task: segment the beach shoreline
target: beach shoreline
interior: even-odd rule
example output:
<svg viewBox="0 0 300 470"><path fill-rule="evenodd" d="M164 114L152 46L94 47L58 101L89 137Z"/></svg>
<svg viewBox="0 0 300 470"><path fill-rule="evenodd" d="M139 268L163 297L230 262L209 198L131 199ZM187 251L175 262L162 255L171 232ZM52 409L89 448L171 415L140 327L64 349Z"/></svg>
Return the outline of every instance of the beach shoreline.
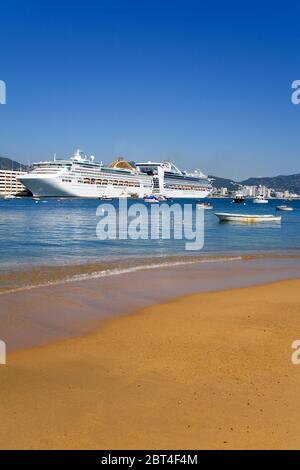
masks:
<svg viewBox="0 0 300 470"><path fill-rule="evenodd" d="M0 368L0 411L1 415L0 448L51 449L232 449L284 449L300 447L300 425L297 416L300 369L291 362L291 343L299 337L299 297L300 279L295 279L258 286L189 295L164 303L144 308L130 315L116 317L105 321L101 328L84 336L65 340L9 354L7 365Z"/></svg>
<svg viewBox="0 0 300 470"><path fill-rule="evenodd" d="M103 322L111 318L128 314L146 307L170 301L176 298L194 293L219 291L262 284L300 277L300 267L298 258L261 256L257 257L229 256L225 258L215 257L193 260L176 258L168 262L159 263L158 261L145 265L143 260L138 265L119 266L108 269L96 270L94 265L88 267L88 271L79 276L75 275L69 280L64 278L35 285L18 286L11 291L0 294L0 317L1 325L0 338L5 341L9 352L50 343L58 340L81 336L99 328ZM58 273L62 277L66 272L58 268ZM35 271L32 279L38 278ZM68 267L74 271L77 267ZM28 272L27 280L32 275Z"/></svg>

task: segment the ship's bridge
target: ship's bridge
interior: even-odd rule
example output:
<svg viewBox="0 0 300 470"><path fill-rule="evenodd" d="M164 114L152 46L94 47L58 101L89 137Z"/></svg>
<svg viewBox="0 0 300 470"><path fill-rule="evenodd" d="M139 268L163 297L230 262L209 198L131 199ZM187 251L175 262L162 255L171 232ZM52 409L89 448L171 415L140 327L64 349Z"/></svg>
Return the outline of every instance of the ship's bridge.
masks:
<svg viewBox="0 0 300 470"><path fill-rule="evenodd" d="M168 161L164 161L162 165L162 167L166 170L175 174L181 175L183 174L172 162Z"/></svg>

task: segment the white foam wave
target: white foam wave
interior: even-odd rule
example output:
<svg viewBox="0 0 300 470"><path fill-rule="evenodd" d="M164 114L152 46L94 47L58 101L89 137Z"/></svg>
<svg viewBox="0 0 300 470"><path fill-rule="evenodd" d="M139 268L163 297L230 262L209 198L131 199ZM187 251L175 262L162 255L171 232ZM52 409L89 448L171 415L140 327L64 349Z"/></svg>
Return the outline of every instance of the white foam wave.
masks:
<svg viewBox="0 0 300 470"><path fill-rule="evenodd" d="M149 264L120 268L105 269L105 270L88 273L74 275L63 279L36 284L23 286L11 289L1 293L0 295L3 295L40 288L76 282L98 279L106 277L132 273L139 271L150 270L180 266L220 262L239 261L243 260L243 256L234 256L232 257L206 258L202 260L180 261L166 262Z"/></svg>

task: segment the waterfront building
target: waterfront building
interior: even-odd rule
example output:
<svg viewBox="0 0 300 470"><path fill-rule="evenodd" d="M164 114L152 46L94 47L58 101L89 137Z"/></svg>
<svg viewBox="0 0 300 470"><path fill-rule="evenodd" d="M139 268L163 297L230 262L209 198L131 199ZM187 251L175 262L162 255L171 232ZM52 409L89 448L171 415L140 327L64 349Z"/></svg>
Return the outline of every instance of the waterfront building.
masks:
<svg viewBox="0 0 300 470"><path fill-rule="evenodd" d="M24 194L28 193L26 187L16 178L25 174L23 171L5 170L0 170L0 197L11 195Z"/></svg>

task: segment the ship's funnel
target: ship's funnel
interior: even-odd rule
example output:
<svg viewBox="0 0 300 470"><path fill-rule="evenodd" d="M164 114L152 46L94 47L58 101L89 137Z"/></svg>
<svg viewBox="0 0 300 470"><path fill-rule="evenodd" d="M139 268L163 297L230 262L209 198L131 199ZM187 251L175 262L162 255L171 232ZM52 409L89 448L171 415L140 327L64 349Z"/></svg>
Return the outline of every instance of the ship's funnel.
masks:
<svg viewBox="0 0 300 470"><path fill-rule="evenodd" d="M117 168L122 169L133 170L133 167L126 161L122 158L118 158L118 159L112 162L109 166L112 168Z"/></svg>

